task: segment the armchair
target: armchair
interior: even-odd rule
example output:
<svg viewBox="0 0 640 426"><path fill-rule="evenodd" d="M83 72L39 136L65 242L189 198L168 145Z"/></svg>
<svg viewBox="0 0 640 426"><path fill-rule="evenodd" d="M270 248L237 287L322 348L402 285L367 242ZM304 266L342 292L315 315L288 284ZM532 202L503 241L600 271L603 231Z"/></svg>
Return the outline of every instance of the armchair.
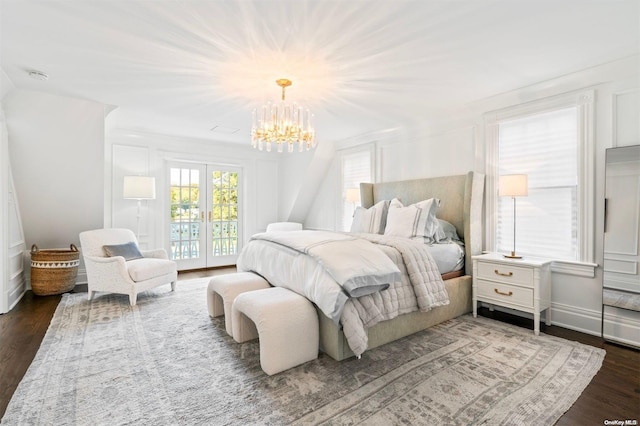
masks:
<svg viewBox="0 0 640 426"><path fill-rule="evenodd" d="M107 257L103 247L107 245L115 245L133 242L137 244L137 240L134 233L128 229L117 229L101 229L86 231L79 234L82 254L85 262L88 280L88 297L90 301L96 291L102 291L128 295L132 306L136 304L137 294L163 284L170 283L174 292L177 279L177 267L175 262L168 259L165 249L147 250L141 250L142 258L126 261L124 257L120 256Z"/></svg>

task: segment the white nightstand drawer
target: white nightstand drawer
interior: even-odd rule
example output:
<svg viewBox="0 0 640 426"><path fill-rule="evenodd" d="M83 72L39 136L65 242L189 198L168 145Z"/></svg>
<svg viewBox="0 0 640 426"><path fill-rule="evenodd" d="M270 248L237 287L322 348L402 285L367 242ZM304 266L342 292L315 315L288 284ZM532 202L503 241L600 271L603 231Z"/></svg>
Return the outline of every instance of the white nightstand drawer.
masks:
<svg viewBox="0 0 640 426"><path fill-rule="evenodd" d="M480 262L478 265L478 278L494 281L499 281L505 283L510 283L532 287L533 283L533 269L529 268L498 263Z"/></svg>
<svg viewBox="0 0 640 426"><path fill-rule="evenodd" d="M472 256L473 264L473 316L477 316L478 302L486 302L492 306L500 306L525 312L533 313L534 321L534 334L538 336L540 329L540 313L546 309L545 321L547 325L551 324L550 296L551 290L551 279L550 266L552 261L548 259L525 258L516 260L508 259L497 253L488 253L480 255Z"/></svg>
<svg viewBox="0 0 640 426"><path fill-rule="evenodd" d="M484 299L492 299L497 301L501 301L525 307L533 307L533 289L515 286L488 281L478 280L477 283L477 297Z"/></svg>

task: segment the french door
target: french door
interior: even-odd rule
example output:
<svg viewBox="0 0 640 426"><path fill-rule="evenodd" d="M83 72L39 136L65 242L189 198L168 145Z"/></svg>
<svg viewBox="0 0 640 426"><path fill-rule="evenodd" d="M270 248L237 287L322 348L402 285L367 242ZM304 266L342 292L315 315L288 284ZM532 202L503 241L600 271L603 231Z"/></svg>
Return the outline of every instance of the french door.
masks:
<svg viewBox="0 0 640 426"><path fill-rule="evenodd" d="M168 166L170 187L169 257L177 262L179 270L203 268L235 264L241 244L242 226L240 219L241 201L241 170L225 166L185 163L172 163Z"/></svg>

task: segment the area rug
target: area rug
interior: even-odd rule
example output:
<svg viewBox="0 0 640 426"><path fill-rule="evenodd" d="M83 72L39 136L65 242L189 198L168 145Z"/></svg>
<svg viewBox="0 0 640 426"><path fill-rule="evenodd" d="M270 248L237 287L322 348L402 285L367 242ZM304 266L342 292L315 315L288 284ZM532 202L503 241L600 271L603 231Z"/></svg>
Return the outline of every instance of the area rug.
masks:
<svg viewBox="0 0 640 426"><path fill-rule="evenodd" d="M210 319L206 306L206 278L179 282L175 293L167 286L140 294L137 306L131 307L126 296L102 294L89 303L85 294L68 294L63 297L35 359L15 393L2 420L2 425L172 425L323 424L528 425L551 425L573 404L601 366L604 350L541 334L535 337L533 331L488 319L466 315L365 353L361 358L336 362L324 354L314 361L270 377L260 369L258 341L238 345L226 334L223 319Z"/></svg>

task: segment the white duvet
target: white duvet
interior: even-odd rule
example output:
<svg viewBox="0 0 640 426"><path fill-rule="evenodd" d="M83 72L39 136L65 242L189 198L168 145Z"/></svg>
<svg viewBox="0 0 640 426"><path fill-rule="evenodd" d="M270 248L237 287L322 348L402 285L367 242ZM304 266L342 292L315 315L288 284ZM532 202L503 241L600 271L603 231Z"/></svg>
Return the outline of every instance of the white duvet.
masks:
<svg viewBox="0 0 640 426"><path fill-rule="evenodd" d="M286 247L311 257L317 261L342 289L346 292L349 297L358 297L388 288L391 283L397 281L400 277L400 272L396 265L373 244L364 239L342 233L322 231L295 231L291 232L275 232L256 234L251 239L266 241Z"/></svg>
<svg viewBox="0 0 640 426"><path fill-rule="evenodd" d="M273 285L284 287L303 295L316 304L323 313L337 323L341 323L346 338L352 351L359 356L367 349L366 329L382 321L416 310L427 311L435 307L448 304L449 300L439 271L426 246L419 242L397 237L387 237L375 234L357 234L360 242L351 247L363 247L372 246L374 251L368 254L354 253L352 257L343 255L350 252L348 248L337 249L338 244L353 244L353 234L344 239L343 234L320 231L294 231L287 236L262 234L253 237L240 254L237 264L238 271L252 271L258 273ZM389 264L385 261L371 262L371 253L389 260L400 273L400 278L395 274L388 288L353 298L335 278L346 281L351 276L363 277L362 271L379 276L389 273ZM339 255L324 258L310 252L310 247L315 246L314 237L320 245L332 250L324 250L324 254L334 252ZM381 271L371 270L371 265L378 263L383 267ZM362 267L358 266L357 259L363 256L367 258ZM330 245L323 244L329 237L328 233L333 235ZM286 239L292 239L292 244L287 244ZM326 265L332 261L336 265Z"/></svg>

